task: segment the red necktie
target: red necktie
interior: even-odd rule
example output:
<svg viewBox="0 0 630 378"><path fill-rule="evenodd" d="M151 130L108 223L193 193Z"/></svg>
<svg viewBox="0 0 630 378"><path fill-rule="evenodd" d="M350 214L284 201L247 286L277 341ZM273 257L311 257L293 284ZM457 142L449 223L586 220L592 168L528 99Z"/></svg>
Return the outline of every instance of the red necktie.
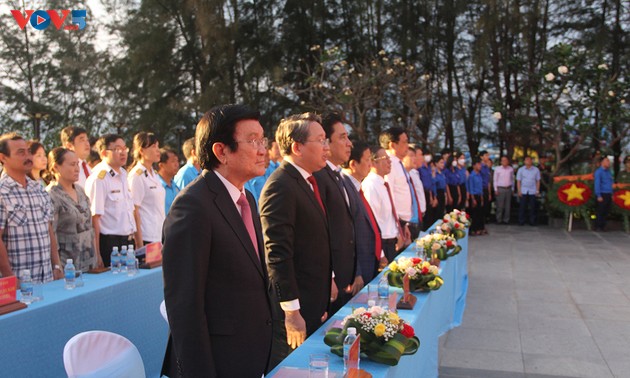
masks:
<svg viewBox="0 0 630 378"><path fill-rule="evenodd" d="M236 203L241 207L241 217L246 228L255 250L258 255L259 255L258 247L257 238L254 227L253 220L249 203L245 195L242 192L240 196Z"/></svg>
<svg viewBox="0 0 630 378"><path fill-rule="evenodd" d="M310 175L307 179L308 182L312 185L314 194L324 213L325 215L326 211L322 201L317 183L314 177Z"/></svg>
<svg viewBox="0 0 630 378"><path fill-rule="evenodd" d="M88 169L87 164L84 160L82 163L82 167L86 178L90 176Z"/></svg>
<svg viewBox="0 0 630 378"><path fill-rule="evenodd" d="M376 220L372 211L371 207L366 199L362 190L362 188L359 192L364 205L366 210L368 214L369 219L375 234L375 255L377 260L380 260L382 248L382 242L380 232Z"/></svg>
<svg viewBox="0 0 630 378"><path fill-rule="evenodd" d="M419 222L422 222L422 214L420 206L419 199L417 195L416 189L412 179L410 175L409 177L409 181L411 185L413 192L414 197L415 195L417 210Z"/></svg>
<svg viewBox="0 0 630 378"><path fill-rule="evenodd" d="M400 235L404 240L404 237L398 218L397 212L395 208L395 206L388 182L385 182L384 184L387 190L392 210L392 211L396 225Z"/></svg>

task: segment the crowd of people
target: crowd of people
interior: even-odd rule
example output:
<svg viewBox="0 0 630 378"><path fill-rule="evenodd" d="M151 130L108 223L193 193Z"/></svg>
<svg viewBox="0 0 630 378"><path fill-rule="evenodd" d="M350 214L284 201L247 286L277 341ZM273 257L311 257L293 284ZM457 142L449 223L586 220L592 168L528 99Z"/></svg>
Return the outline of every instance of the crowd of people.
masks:
<svg viewBox="0 0 630 378"><path fill-rule="evenodd" d="M71 257L80 271L109 266L112 248L132 244L137 248L156 241L163 241L164 294L171 332L163 368L166 376L260 376L274 367L356 294L421 233L452 209L466 209L472 216L471 236L489 234L485 227L494 201L496 223L509 223L512 197L519 197L518 224L537 224L537 201L541 188L541 173L528 156L516 173L508 157L500 157L500 166L494 168L488 152L483 151L469 162L463 153L447 151L436 154L411 143L405 129L394 127L383 130L375 147L352 139L338 114L294 114L280 121L273 141L266 138L257 112L243 105L222 105L209 110L197 125L195 137L185 141L182 147L186 162L181 168L177 151L161 145L153 133L141 131L133 137L131 154L124 138L115 134L101 135L92 147L85 129L69 126L61 132L61 145L46 154L42 145L13 133L0 136L0 160L4 168L0 180L0 275L20 277L22 270L29 269L35 282L45 282L63 277L62 261ZM609 200L609 176L597 172L595 191L603 207ZM245 365L238 355L249 356ZM600 168L606 170L606 158Z"/></svg>

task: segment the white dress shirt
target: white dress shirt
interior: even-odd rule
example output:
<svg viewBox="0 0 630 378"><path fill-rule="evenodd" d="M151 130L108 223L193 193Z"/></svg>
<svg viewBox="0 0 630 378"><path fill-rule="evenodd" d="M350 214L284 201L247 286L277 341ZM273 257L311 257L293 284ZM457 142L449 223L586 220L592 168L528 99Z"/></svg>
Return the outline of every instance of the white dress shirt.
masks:
<svg viewBox="0 0 630 378"><path fill-rule="evenodd" d="M134 208L133 201L127 180L127 172L121 167L118 173L113 169L104 161L95 166L93 171L86 181L85 192L90 199L92 216L96 215L100 215L100 233L106 235L117 235L124 236L133 234L136 230L136 224L133 214Z"/></svg>
<svg viewBox="0 0 630 378"><path fill-rule="evenodd" d="M397 238L398 232L397 220L395 219L392 211L390 199L385 184L385 180L374 172L370 172L361 184L364 195L370 206L380 228L382 239L388 239Z"/></svg>
<svg viewBox="0 0 630 378"><path fill-rule="evenodd" d="M385 180L389 183L393 198L396 210L400 219L408 222L412 216L412 203L410 187L408 183L406 174L401 162L401 160L394 155L390 155L388 151L391 161L391 172L385 176Z"/></svg>
<svg viewBox="0 0 630 378"><path fill-rule="evenodd" d="M79 178L76 184L78 184L83 188L85 188L86 181L89 176L92 172L91 168L89 166L85 161L84 160L78 159L79 171ZM88 176L86 176L83 168L83 164L85 162L85 168L86 166L88 172Z"/></svg>
<svg viewBox="0 0 630 378"><path fill-rule="evenodd" d="M162 237L162 228L165 218L165 210L164 206L165 198L165 191L155 171L147 169L144 165L139 162L132 168L128 178L128 183L132 195L134 206L138 207L141 221L140 227L143 241L154 242L161 241Z"/></svg>
<svg viewBox="0 0 630 378"><path fill-rule="evenodd" d="M420 206L420 211L424 214L426 211L426 201L423 184L420 178L419 173L416 169L412 169L412 170L408 172L411 179L415 188L417 196Z"/></svg>

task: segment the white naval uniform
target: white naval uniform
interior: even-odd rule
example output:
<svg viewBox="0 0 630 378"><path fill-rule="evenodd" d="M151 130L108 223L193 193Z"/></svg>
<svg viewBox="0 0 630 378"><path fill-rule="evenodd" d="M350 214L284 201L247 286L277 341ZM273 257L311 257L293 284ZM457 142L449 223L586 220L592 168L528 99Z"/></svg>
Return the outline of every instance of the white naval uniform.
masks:
<svg viewBox="0 0 630 378"><path fill-rule="evenodd" d="M130 235L136 232L136 226L133 214L134 207L132 198L127 181L127 173L121 166L119 174L104 161L95 166L91 174L86 181L85 191L90 199L92 215L100 215L100 233L104 235Z"/></svg>
<svg viewBox="0 0 630 378"><path fill-rule="evenodd" d="M139 163L132 168L128 176L128 181L134 205L139 207L140 221L140 225L143 241L153 242L160 241L162 236L162 226L165 219L165 210L164 206L165 200L165 191L157 174L152 168L149 172L143 164Z"/></svg>

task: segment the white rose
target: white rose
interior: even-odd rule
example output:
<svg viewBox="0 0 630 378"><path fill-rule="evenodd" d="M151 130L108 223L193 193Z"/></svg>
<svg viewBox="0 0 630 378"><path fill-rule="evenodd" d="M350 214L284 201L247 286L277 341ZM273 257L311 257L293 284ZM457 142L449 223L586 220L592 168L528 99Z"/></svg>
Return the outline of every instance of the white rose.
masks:
<svg viewBox="0 0 630 378"><path fill-rule="evenodd" d="M362 307L360 307L356 309L355 308L354 313L355 315L359 315L365 313L367 311L366 308Z"/></svg>
<svg viewBox="0 0 630 378"><path fill-rule="evenodd" d="M559 66L557 70L558 70L558 73L562 75L566 75L569 71L568 67L563 65L561 66Z"/></svg>
<svg viewBox="0 0 630 378"><path fill-rule="evenodd" d="M555 81L555 76L554 74L550 72L551 73L546 74L545 76L545 80L549 82L553 81L554 79Z"/></svg>
<svg viewBox="0 0 630 378"><path fill-rule="evenodd" d="M409 267L411 268L406 269L405 273L409 276L412 277L416 275L417 273L416 269L413 268L413 267Z"/></svg>

